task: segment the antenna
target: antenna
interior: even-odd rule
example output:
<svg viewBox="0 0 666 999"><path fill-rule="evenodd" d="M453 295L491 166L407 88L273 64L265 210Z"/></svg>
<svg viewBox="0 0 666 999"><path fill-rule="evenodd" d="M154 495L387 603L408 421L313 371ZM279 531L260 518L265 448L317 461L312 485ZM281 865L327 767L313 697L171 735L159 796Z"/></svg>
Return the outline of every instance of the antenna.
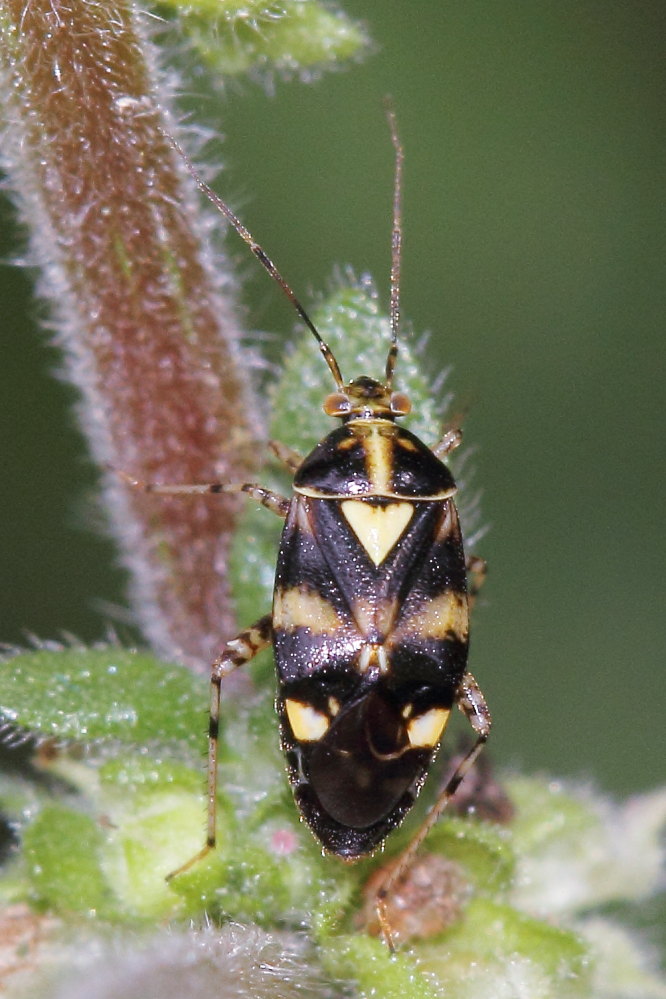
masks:
<svg viewBox="0 0 666 999"><path fill-rule="evenodd" d="M180 155L188 171L200 190L230 223L268 273L279 285L317 341L319 348L334 379L338 390L343 391L344 385L338 364L330 348L322 338L297 297L280 273L271 259L229 207L201 177L192 161L177 141L166 132L164 134L172 146Z"/></svg>
<svg viewBox="0 0 666 999"><path fill-rule="evenodd" d="M384 104L393 146L395 151L395 164L393 206L393 220L391 244L390 307L391 342L386 363L386 383L389 389L392 385L394 370L398 353L398 338L400 319L400 281L402 234L402 175L404 152L398 133L395 111L391 97L385 97Z"/></svg>

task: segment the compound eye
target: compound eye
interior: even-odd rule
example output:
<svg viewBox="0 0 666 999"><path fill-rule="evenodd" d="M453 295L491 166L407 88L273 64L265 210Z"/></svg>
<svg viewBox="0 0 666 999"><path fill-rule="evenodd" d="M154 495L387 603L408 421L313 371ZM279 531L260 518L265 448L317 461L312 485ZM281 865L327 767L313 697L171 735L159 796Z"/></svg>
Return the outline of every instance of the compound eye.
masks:
<svg viewBox="0 0 666 999"><path fill-rule="evenodd" d="M393 392L390 398L390 404L391 412L396 415L406 415L412 410L411 401L405 393L399 392Z"/></svg>
<svg viewBox="0 0 666 999"><path fill-rule="evenodd" d="M324 412L329 416L343 416L350 412L351 408L351 402L348 396L344 393L340 392L329 394L325 399L323 405Z"/></svg>

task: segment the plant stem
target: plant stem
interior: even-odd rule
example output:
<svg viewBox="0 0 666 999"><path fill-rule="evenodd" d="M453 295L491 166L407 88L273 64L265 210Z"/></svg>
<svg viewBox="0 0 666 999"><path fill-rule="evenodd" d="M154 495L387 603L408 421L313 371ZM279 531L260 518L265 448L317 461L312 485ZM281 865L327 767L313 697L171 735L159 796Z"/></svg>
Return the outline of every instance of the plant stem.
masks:
<svg viewBox="0 0 666 999"><path fill-rule="evenodd" d="M167 111L171 96L132 4L69 0L0 0L0 64L4 79L6 119L1 154L30 234L31 261L42 268L41 295L49 302L50 318L65 354L67 377L80 389L80 422L96 461L145 480L177 483L246 479L261 431L242 366L237 323L227 290L225 262L206 245L207 228L192 183L164 133L174 130ZM199 667L211 660L222 636L233 629L225 570L229 534L238 505L237 497L165 499L130 491L113 472L108 472L104 488L114 531L131 574L134 603L142 627L157 651Z"/></svg>

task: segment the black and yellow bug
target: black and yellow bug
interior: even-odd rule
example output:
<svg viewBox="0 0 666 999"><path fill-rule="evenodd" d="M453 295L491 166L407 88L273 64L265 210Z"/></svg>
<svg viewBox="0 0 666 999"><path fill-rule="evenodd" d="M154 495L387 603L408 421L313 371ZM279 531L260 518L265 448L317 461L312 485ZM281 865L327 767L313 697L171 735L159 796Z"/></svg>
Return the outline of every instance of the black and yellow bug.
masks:
<svg viewBox="0 0 666 999"><path fill-rule="evenodd" d="M399 329L402 152L392 110L388 115L396 158L393 215L390 324L391 340L383 382L363 375L345 384L334 356L269 257L222 200L200 178L184 153L185 162L200 188L222 212L291 301L317 341L337 387L324 401L324 412L342 422L304 459L277 443L272 448L294 474L291 500L251 483L217 483L189 486L142 485L146 491L161 493L242 491L286 519L278 555L272 612L228 642L212 667L208 776L208 834L205 848L174 875L188 868L215 845L218 721L222 678L273 642L278 685L277 708L290 783L301 815L326 851L350 861L372 852L409 812L424 782L454 705L460 706L476 733L475 745L461 761L418 832L378 890L377 909L384 936L392 942L383 902L476 758L490 731L490 716L480 689L467 669L469 605L468 570L454 497L457 485L442 459L461 442L460 431L450 431L432 450L395 421L410 411L409 398L392 388Z"/></svg>

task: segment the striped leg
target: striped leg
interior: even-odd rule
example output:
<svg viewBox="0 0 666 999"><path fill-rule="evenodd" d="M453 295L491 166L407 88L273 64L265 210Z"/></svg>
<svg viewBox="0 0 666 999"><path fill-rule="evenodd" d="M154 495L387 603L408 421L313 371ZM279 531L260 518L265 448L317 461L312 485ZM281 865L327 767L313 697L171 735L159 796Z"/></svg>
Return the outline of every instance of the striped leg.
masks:
<svg viewBox="0 0 666 999"><path fill-rule="evenodd" d="M176 485L149 483L134 478L123 472L118 472L121 478L134 488L149 494L164 495L178 495L234 493L244 493L265 507L283 518L287 516L290 500L255 483L229 483L217 482L197 484L176 484Z"/></svg>
<svg viewBox="0 0 666 999"><path fill-rule="evenodd" d="M446 456L458 447L462 442L462 431L457 428L447 430L441 439L432 449L433 453L440 459Z"/></svg>
<svg viewBox="0 0 666 999"><path fill-rule="evenodd" d="M222 653L211 666L210 706L207 772L207 828L206 843L202 849L185 863L167 876L167 881L188 870L215 848L216 840L217 751L218 747L221 682L223 678L237 668L248 663L264 648L272 642L272 615L268 614L261 618L251 627L241 632L233 639L226 644Z"/></svg>
<svg viewBox="0 0 666 999"><path fill-rule="evenodd" d="M303 462L303 456L293 449L279 441L272 440L268 442L270 448L279 461L287 467L292 473L296 472Z"/></svg>
<svg viewBox="0 0 666 999"><path fill-rule="evenodd" d="M462 781L472 767L489 735L491 727L491 716L484 697L472 674L467 672L462 679L456 700L460 709L466 716L477 736L474 745L458 765L411 841L390 869L378 890L375 901L377 915L382 935L391 953L395 950L394 936L387 912L387 900L393 889L404 876L412 864L423 841L440 817Z"/></svg>
<svg viewBox="0 0 666 999"><path fill-rule="evenodd" d="M470 609L474 606L475 601L478 594L487 577L488 569L487 563L483 558L473 555L469 555L466 561L466 568L469 578L468 597Z"/></svg>

